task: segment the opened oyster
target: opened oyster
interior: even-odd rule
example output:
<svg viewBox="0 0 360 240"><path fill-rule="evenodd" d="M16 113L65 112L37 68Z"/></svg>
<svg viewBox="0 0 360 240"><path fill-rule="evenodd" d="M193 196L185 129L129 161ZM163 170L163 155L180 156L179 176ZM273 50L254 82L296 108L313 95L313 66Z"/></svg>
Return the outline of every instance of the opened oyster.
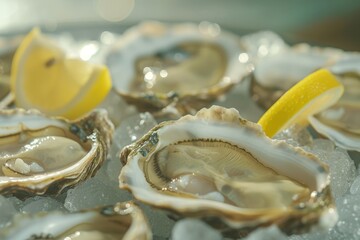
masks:
<svg viewBox="0 0 360 240"><path fill-rule="evenodd" d="M141 211L136 205L131 202L116 203L115 206L107 206L95 209L86 210L72 213L53 212L47 213L41 213L34 215L20 215L15 217L12 224L0 232L1 239L6 240L33 239L72 239L81 240L96 239L113 240L117 239L132 240L148 240L152 239L152 235L146 220Z"/></svg>
<svg viewBox="0 0 360 240"><path fill-rule="evenodd" d="M106 157L113 129L112 125L107 118L106 110L98 110L93 112L86 117L76 122L71 122L61 119L47 117L34 110L12 109L0 111L0 193L5 194L11 193L18 196L24 194L44 194L45 192L51 194L57 194L67 187L75 184L93 175L100 166Z"/></svg>
<svg viewBox="0 0 360 240"><path fill-rule="evenodd" d="M343 96L339 101L339 102L332 107L310 118L309 121L316 131L334 141L336 145L348 150L360 151L360 72L360 56L346 59L339 62L330 68L333 73L336 74L343 84L345 91Z"/></svg>
<svg viewBox="0 0 360 240"><path fill-rule="evenodd" d="M244 235L258 227L276 224L287 234L306 232L316 226L329 227L335 223L337 216L332 197L330 192L328 170L317 158L299 148L294 148L282 141L271 140L265 136L258 125L241 118L236 110L214 106L209 109L203 109L194 116L186 116L177 121L161 123L136 143L125 148L121 153L121 159L125 165L122 169L119 177L120 187L130 190L135 198L152 206L168 210L183 216L189 216L202 218L222 230L225 235L238 236Z"/></svg>
<svg viewBox="0 0 360 240"><path fill-rule="evenodd" d="M168 112L176 112L180 115L200 108L219 97L226 92L235 84L244 78L248 73L245 65L239 61L239 55L244 51L240 45L238 38L234 35L221 31L217 24L203 23L199 25L190 24L166 25L156 22L147 22L128 30L117 43L107 62L113 77L113 87L129 104L134 104L141 110L151 111L157 113L167 107Z"/></svg>

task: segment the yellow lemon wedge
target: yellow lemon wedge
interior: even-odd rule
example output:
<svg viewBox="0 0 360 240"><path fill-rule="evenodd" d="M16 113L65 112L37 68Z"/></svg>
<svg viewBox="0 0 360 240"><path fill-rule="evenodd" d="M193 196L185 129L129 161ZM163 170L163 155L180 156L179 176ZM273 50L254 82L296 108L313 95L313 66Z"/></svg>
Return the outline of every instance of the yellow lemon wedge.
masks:
<svg viewBox="0 0 360 240"><path fill-rule="evenodd" d="M269 137L273 137L278 132L286 128L295 123L303 125L308 123L308 116L313 115L329 107L338 101L341 96L342 96L344 89L343 85L326 69L321 69L309 75L295 85L290 89L276 102L265 113L258 122L262 127L265 133Z"/></svg>
<svg viewBox="0 0 360 240"><path fill-rule="evenodd" d="M87 62L77 59L67 58L63 50L45 36L43 36L38 28L35 28L25 37L16 51L13 59L11 73L11 89L15 97L16 106L28 109L35 108L43 112L48 115L65 117L69 119L75 119L85 114L97 106L106 96L111 88L111 80L109 72L106 66L98 65Z"/></svg>

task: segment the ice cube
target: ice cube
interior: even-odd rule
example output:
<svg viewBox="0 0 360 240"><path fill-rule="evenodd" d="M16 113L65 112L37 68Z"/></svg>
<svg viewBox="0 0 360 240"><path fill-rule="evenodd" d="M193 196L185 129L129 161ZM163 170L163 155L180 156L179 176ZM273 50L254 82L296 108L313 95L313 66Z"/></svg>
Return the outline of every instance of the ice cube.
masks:
<svg viewBox="0 0 360 240"><path fill-rule="evenodd" d="M70 189L67 193L64 205L67 210L71 211L75 211L87 208L92 208L100 206L108 205L113 204L117 202L126 201L132 199L132 196L128 192L124 190L120 190L117 185L113 186L105 184L100 177L95 177L88 180L75 187L74 189Z"/></svg>
<svg viewBox="0 0 360 240"><path fill-rule="evenodd" d="M353 194L357 194L359 197L359 204L360 202L360 175L358 175L355 179L350 188L350 193Z"/></svg>
<svg viewBox="0 0 360 240"><path fill-rule="evenodd" d="M148 132L152 128L157 125L157 123L153 116L149 113L145 112L145 113L136 114L124 119L116 129L114 135L113 139L113 143L110 150L111 152L111 158L106 163L106 173L109 177L111 181L118 182L118 177L120 170L122 166L119 158L119 154L122 149L126 146L134 142L140 138Z"/></svg>
<svg viewBox="0 0 360 240"><path fill-rule="evenodd" d="M328 231L324 232L325 231L319 231L321 232L316 231L316 232L307 233L299 235L291 235L293 236L289 237L289 240L316 240L323 239L321 240L328 239Z"/></svg>
<svg viewBox="0 0 360 240"><path fill-rule="evenodd" d="M21 211L20 210L23 205L23 201L22 201L16 197L12 196L13 197L6 198L10 201L17 211Z"/></svg>
<svg viewBox="0 0 360 240"><path fill-rule="evenodd" d="M210 240L221 240L222 236L217 230L213 229L202 221L196 219L192 219L188 218L190 219L184 219L177 222L173 228L171 235L172 236L171 240L184 240L182 239L193 240L203 239Z"/></svg>
<svg viewBox="0 0 360 240"><path fill-rule="evenodd" d="M359 239L359 236L357 234L360 224L360 206L359 195L347 194L341 197L336 200L339 216L339 220L335 227L330 231L330 235L329 239Z"/></svg>
<svg viewBox="0 0 360 240"><path fill-rule="evenodd" d="M134 142L140 138L145 134L153 127L158 124L157 123L153 116L150 113L146 112L144 113L136 114L124 119L116 129L114 135L113 141L120 151L124 147Z"/></svg>
<svg viewBox="0 0 360 240"><path fill-rule="evenodd" d="M236 86L227 94L221 99L217 100L214 104L229 108L233 108L237 109L242 117L255 122L260 118L264 111L258 106L256 104L250 97L249 90L250 81L246 80L241 82Z"/></svg>
<svg viewBox="0 0 360 240"><path fill-rule="evenodd" d="M296 147L303 146L308 146L312 144L313 140L313 139L309 131L305 128L299 125L294 124L296 125L293 125L288 128L281 131L274 136L274 139L280 140L284 140L289 144Z"/></svg>
<svg viewBox="0 0 360 240"><path fill-rule="evenodd" d="M118 159L108 158L104 163L101 168L97 171L95 176L93 177L93 181L98 181L103 183L104 184L114 188L118 189L119 185L118 175L119 175L121 167L120 160Z"/></svg>
<svg viewBox="0 0 360 240"><path fill-rule="evenodd" d="M18 212L10 200L0 195L0 228L2 228L8 225L11 221L14 215Z"/></svg>
<svg viewBox="0 0 360 240"><path fill-rule="evenodd" d="M330 183L333 194L335 198L339 197L346 193L351 185L356 175L356 171L355 164L349 156L346 151L338 147L332 148L332 143L328 140L318 140L318 139L313 142L313 144L309 150L318 157L320 158L320 160L328 164L330 171L331 182Z"/></svg>
<svg viewBox="0 0 360 240"><path fill-rule="evenodd" d="M107 110L109 118L113 122L115 126L118 126L122 120L132 115L137 113L137 111L135 107L127 104L122 98L120 95L115 92L115 90L111 90L105 99L100 105L101 108L105 108Z"/></svg>
<svg viewBox="0 0 360 240"><path fill-rule="evenodd" d="M261 240L265 239L270 240L284 240L288 239L287 236L284 235L278 228L279 227L272 225L274 226L272 226L265 228L260 228L253 232L245 238L243 239L246 240Z"/></svg>
<svg viewBox="0 0 360 240"><path fill-rule="evenodd" d="M357 175L360 175L360 150L359 152L357 151L348 151L348 153L351 158L354 162L357 167L358 171L357 170Z"/></svg>
<svg viewBox="0 0 360 240"><path fill-rule="evenodd" d="M23 203L23 206L21 207L21 211L27 213L36 213L42 211L51 211L55 210L62 211L66 211L62 203L53 198L49 197L43 197L38 196L30 198L26 199Z"/></svg>
<svg viewBox="0 0 360 240"><path fill-rule="evenodd" d="M104 170L103 172L107 179L105 183L109 185L109 184L118 186L119 184L118 176L119 176L122 165L120 161L119 157L113 157L115 158L108 159L106 163L104 164L103 169Z"/></svg>
<svg viewBox="0 0 360 240"><path fill-rule="evenodd" d="M335 146L333 142L329 140L325 139L316 139L313 141L313 145L312 147L314 151L330 152L334 151Z"/></svg>
<svg viewBox="0 0 360 240"><path fill-rule="evenodd" d="M298 146L302 147L307 151L309 151L318 157L322 161L328 164L330 169L331 185L332 191L334 196L338 197L346 193L355 177L356 173L356 169L354 163L346 151L342 149L335 146L332 141L324 139L318 139L312 140L310 133L305 129L301 129L295 125L291 127L282 131L274 137L275 139L284 140L288 143L294 146Z"/></svg>
<svg viewBox="0 0 360 240"><path fill-rule="evenodd" d="M281 37L275 33L270 31L260 31L262 32L257 32L252 34L248 34L242 37L241 38L241 43L245 45L248 52L251 56L256 57L264 57L264 56L277 54L281 52L286 50L288 47L287 45Z"/></svg>
<svg viewBox="0 0 360 240"><path fill-rule="evenodd" d="M98 170L96 174L93 178L100 182L113 188L119 189L119 182L118 178L122 165L119 158L117 157L111 157L107 159L106 160L102 167Z"/></svg>
<svg viewBox="0 0 360 240"><path fill-rule="evenodd" d="M162 238L169 239L171 232L172 229L175 223L172 219L170 219L167 212L157 209L156 209L144 204L140 204L140 206L144 212L145 216L146 216L151 227L152 231L158 238Z"/></svg>

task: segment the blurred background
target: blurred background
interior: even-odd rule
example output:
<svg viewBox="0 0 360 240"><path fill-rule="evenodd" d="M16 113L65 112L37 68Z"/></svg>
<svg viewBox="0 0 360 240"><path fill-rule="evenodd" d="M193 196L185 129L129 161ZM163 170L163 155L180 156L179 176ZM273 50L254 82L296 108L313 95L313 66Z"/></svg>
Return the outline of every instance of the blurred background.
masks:
<svg viewBox="0 0 360 240"><path fill-rule="evenodd" d="M0 0L0 36L7 36L26 32L34 26L40 26L44 32L70 32L77 38L97 38L101 32L106 31L121 33L127 28L144 20L159 20L167 22L180 22L189 21L198 23L202 21L208 21L217 23L223 28L239 34L244 34L261 30L272 30L279 34L289 43L307 42L314 45L338 47L347 50L360 51L360 0L329 0L325 1L295 0L256 0L196 0L64 0Z"/></svg>

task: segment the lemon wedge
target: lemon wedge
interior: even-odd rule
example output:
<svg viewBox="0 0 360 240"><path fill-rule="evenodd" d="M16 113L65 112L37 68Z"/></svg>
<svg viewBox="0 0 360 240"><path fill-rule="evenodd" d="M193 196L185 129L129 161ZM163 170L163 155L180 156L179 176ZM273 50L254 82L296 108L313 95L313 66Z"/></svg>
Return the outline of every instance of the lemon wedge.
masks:
<svg viewBox="0 0 360 240"><path fill-rule="evenodd" d="M258 122L262 127L265 133L269 137L273 137L278 132L286 128L295 123L302 125L308 124L308 117L317 113L329 107L338 101L341 96L342 96L344 89L343 85L326 69L321 69L304 78L291 88L262 116Z"/></svg>
<svg viewBox="0 0 360 240"><path fill-rule="evenodd" d="M35 108L43 112L48 115L65 117L69 119L75 119L85 114L98 105L106 96L111 88L111 79L107 67L90 63L77 59L67 58L63 50L49 39L41 34L39 29L35 28L25 37L16 51L12 64L11 79L11 89L15 97L16 106L28 109Z"/></svg>

